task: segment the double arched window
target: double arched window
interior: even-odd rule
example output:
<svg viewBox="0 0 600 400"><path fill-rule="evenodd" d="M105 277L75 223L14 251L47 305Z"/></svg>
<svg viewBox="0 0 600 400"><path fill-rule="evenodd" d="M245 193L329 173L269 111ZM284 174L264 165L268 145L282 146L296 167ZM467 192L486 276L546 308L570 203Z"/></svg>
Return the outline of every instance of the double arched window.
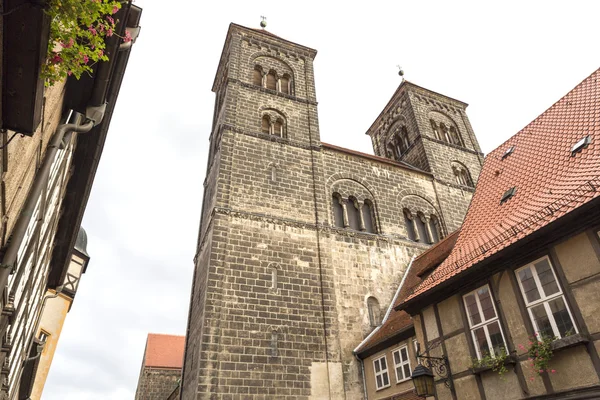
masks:
<svg viewBox="0 0 600 400"><path fill-rule="evenodd" d="M406 208L403 211L407 235L410 240L430 244L439 242L441 238L441 228L438 217L433 214L426 214L420 211L414 212Z"/></svg>
<svg viewBox="0 0 600 400"><path fill-rule="evenodd" d="M348 228L353 230L371 233L376 233L374 221L374 205L370 199L366 199L361 202L354 196L349 196L345 199L338 193L332 193L332 199L333 213L335 226L341 228Z"/></svg>
<svg viewBox="0 0 600 400"><path fill-rule="evenodd" d="M474 187L474 183L467 168L463 165L457 162L453 162L452 165L453 174L454 174L456 182L460 185L470 187Z"/></svg>
<svg viewBox="0 0 600 400"><path fill-rule="evenodd" d="M274 135L282 138L287 136L287 129L285 117L278 112L274 110L268 110L263 113L261 119L261 132L267 134Z"/></svg>

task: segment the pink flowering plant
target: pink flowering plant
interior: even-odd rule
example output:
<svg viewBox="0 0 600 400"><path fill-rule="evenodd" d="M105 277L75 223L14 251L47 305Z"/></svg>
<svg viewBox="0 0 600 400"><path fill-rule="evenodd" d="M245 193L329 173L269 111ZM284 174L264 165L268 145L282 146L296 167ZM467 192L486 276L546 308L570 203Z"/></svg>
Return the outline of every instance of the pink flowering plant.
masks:
<svg viewBox="0 0 600 400"><path fill-rule="evenodd" d="M535 336L530 337L528 346L526 346L519 344L520 349L527 352L530 367L539 375L545 372L550 373L554 373L557 371L553 369L549 365L553 354L552 349L552 343L555 339L554 337L546 336L537 337Z"/></svg>
<svg viewBox="0 0 600 400"><path fill-rule="evenodd" d="M42 75L45 79L46 86L50 86L72 75L79 79L83 73L91 74L93 65L98 62L107 60L105 39L114 35L117 22L114 16L121 7L121 2L114 0L48 0L46 12L51 18L50 36L46 61L42 68ZM127 32L122 41L131 41L131 37Z"/></svg>

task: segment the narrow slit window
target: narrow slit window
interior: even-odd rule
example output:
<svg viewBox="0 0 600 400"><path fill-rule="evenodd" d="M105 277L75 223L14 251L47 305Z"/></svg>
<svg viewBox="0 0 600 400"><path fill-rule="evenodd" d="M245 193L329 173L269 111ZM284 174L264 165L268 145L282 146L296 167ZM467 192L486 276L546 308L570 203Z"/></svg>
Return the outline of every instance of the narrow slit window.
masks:
<svg viewBox="0 0 600 400"><path fill-rule="evenodd" d="M277 357L278 353L278 334L276 331L272 331L274 332L271 332L271 342L270 346L271 354L272 357Z"/></svg>

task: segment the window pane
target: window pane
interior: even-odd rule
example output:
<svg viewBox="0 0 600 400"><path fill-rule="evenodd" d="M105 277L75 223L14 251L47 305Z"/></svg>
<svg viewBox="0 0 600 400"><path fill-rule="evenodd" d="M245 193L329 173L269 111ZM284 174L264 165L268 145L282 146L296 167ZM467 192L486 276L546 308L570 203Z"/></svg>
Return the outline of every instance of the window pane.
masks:
<svg viewBox="0 0 600 400"><path fill-rule="evenodd" d="M523 269L518 272L519 278L522 284L523 288L526 298L527 302L530 303L539 299L540 299L540 295L537 288L530 268L529 267Z"/></svg>
<svg viewBox="0 0 600 400"><path fill-rule="evenodd" d="M533 317L539 333L543 336L554 337L554 333L545 309L544 304L539 304L541 305L536 306L531 309Z"/></svg>
<svg viewBox="0 0 600 400"><path fill-rule="evenodd" d="M477 294L479 298L481 304L483 315L485 321L495 318L496 316L492 302L488 287L485 286L477 290Z"/></svg>
<svg viewBox="0 0 600 400"><path fill-rule="evenodd" d="M474 294L470 294L465 297L465 301L467 306L467 310L471 324L471 326L473 326L480 323L481 321L481 317L478 310Z"/></svg>
<svg viewBox="0 0 600 400"><path fill-rule="evenodd" d="M489 337L490 337L492 347L494 350L494 354L496 355L500 354L501 350L500 349L505 347L499 325L497 321L487 325Z"/></svg>
<svg viewBox="0 0 600 400"><path fill-rule="evenodd" d="M405 378L403 374L403 370L401 366L400 366L396 368L397 379L399 380L403 380Z"/></svg>
<svg viewBox="0 0 600 400"><path fill-rule="evenodd" d="M376 360L374 363L375 368L375 372L378 372L376 373L380 372L379 360Z"/></svg>
<svg viewBox="0 0 600 400"><path fill-rule="evenodd" d="M403 348L400 350L401 356L401 358L403 362L409 361L408 360L407 348Z"/></svg>
<svg viewBox="0 0 600 400"><path fill-rule="evenodd" d="M404 377L406 378L410 377L411 373L410 375L410 369L408 364L406 364L403 366L404 370Z"/></svg>
<svg viewBox="0 0 600 400"><path fill-rule="evenodd" d="M383 370L387 369L386 363L386 359L384 358L382 358L381 360L380 358L381 368Z"/></svg>
<svg viewBox="0 0 600 400"><path fill-rule="evenodd" d="M385 372L382 374L384 385L385 386L387 386L389 384L389 380L387 372Z"/></svg>
<svg viewBox="0 0 600 400"><path fill-rule="evenodd" d="M489 347L485 333L484 328L482 327L475 330L474 334L476 341L475 345L477 346L482 357L488 354L489 354Z"/></svg>
<svg viewBox="0 0 600 400"><path fill-rule="evenodd" d="M575 333L574 326L567 309L563 298L560 297L549 302L550 307L561 337L564 337Z"/></svg>
<svg viewBox="0 0 600 400"><path fill-rule="evenodd" d="M381 375L377 376L376 377L376 383L377 388L380 388L382 385L382 380Z"/></svg>
<svg viewBox="0 0 600 400"><path fill-rule="evenodd" d="M555 293L559 292L559 289L550 265L547 259L544 259L535 264L535 267L545 296L549 296Z"/></svg>
<svg viewBox="0 0 600 400"><path fill-rule="evenodd" d="M398 353L397 351L393 353L394 357L395 364L400 364L400 356L399 351Z"/></svg>

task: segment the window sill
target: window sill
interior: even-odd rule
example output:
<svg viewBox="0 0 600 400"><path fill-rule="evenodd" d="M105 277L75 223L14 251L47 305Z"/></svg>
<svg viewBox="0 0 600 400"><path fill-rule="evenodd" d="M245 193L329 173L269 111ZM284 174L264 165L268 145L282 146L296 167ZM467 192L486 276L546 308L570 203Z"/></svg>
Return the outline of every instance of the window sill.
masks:
<svg viewBox="0 0 600 400"><path fill-rule="evenodd" d="M376 389L376 392L389 388L392 385L388 384L387 386L384 386Z"/></svg>
<svg viewBox="0 0 600 400"><path fill-rule="evenodd" d="M474 375L475 374L480 374L484 372L490 371L492 370L492 366L482 366L478 367L472 367L471 369ZM517 363L517 359L515 355L510 355L509 357L508 355L504 361L504 365L514 365Z"/></svg>
<svg viewBox="0 0 600 400"><path fill-rule="evenodd" d="M402 380L397 381L396 384L396 385L407 382L408 381L412 379L413 378L408 377L410 378L406 378Z"/></svg>
<svg viewBox="0 0 600 400"><path fill-rule="evenodd" d="M583 334L579 333L572 335L554 341L551 345L553 351L556 351L572 347L580 344L584 344L590 341L588 335Z"/></svg>

